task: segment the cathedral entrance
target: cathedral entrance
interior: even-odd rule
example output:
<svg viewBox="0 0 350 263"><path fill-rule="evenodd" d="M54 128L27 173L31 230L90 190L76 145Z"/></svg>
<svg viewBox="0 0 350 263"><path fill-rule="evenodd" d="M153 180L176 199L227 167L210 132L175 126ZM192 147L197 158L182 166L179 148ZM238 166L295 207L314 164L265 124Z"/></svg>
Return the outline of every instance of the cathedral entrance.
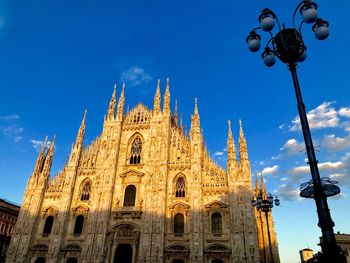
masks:
<svg viewBox="0 0 350 263"><path fill-rule="evenodd" d="M119 244L115 252L114 263L132 263L133 251L132 246L129 244Z"/></svg>

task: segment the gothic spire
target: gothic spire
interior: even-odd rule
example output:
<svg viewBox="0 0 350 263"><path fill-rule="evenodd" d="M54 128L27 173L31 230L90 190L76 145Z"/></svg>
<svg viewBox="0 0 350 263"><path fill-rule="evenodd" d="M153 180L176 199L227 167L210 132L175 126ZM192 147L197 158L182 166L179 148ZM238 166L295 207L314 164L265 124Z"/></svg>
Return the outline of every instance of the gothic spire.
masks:
<svg viewBox="0 0 350 263"><path fill-rule="evenodd" d="M232 134L231 127L231 123L229 119L228 124L228 135L227 144L228 162L232 161L236 162L236 150L234 140Z"/></svg>
<svg viewBox="0 0 350 263"><path fill-rule="evenodd" d="M255 174L255 192L258 193L259 193L260 190L259 185L258 176L256 172Z"/></svg>
<svg viewBox="0 0 350 263"><path fill-rule="evenodd" d="M177 100L175 100L175 104L174 117L174 121L176 124L177 126L178 124L178 109Z"/></svg>
<svg viewBox="0 0 350 263"><path fill-rule="evenodd" d="M55 143L56 135L54 135L54 137L50 144L50 145L45 158L45 164L44 162L43 172L47 174L45 175L49 175L50 173L54 153Z"/></svg>
<svg viewBox="0 0 350 263"><path fill-rule="evenodd" d="M34 173L38 172L42 172L40 171L42 170L45 158L45 153L47 144L48 136L46 136L44 141L42 145L42 147L37 159L34 170Z"/></svg>
<svg viewBox="0 0 350 263"><path fill-rule="evenodd" d="M114 88L113 92L109 105L108 109L107 118L110 120L114 119L115 115L116 101L116 84L114 84Z"/></svg>
<svg viewBox="0 0 350 263"><path fill-rule="evenodd" d="M124 92L125 88L125 83L123 83L122 89L120 97L118 101L117 118L118 120L122 120L124 108L125 100Z"/></svg>
<svg viewBox="0 0 350 263"><path fill-rule="evenodd" d="M86 119L87 110L85 110L83 119L82 120L81 125L80 125L76 139L75 146L82 146L84 138L85 131L85 127Z"/></svg>
<svg viewBox="0 0 350 263"><path fill-rule="evenodd" d="M260 188L262 196L266 198L267 196L266 192L265 183L263 178L263 174L261 172L261 181Z"/></svg>
<svg viewBox="0 0 350 263"><path fill-rule="evenodd" d="M242 126L242 122L243 121L239 120L240 131L239 132L239 151L240 159L241 161L246 160L248 160L248 155L246 141L245 139L243 130Z"/></svg>
<svg viewBox="0 0 350 263"><path fill-rule="evenodd" d="M166 90L164 95L163 104L163 113L168 114L170 113L170 93L169 82L169 78L167 78L166 83Z"/></svg>
<svg viewBox="0 0 350 263"><path fill-rule="evenodd" d="M180 116L180 128L182 132L183 130L183 124L182 113Z"/></svg>
<svg viewBox="0 0 350 263"><path fill-rule="evenodd" d="M195 98L194 113L191 118L191 131L195 130L199 130L197 131L200 132L200 120L198 108L197 98Z"/></svg>
<svg viewBox="0 0 350 263"><path fill-rule="evenodd" d="M158 82L155 95L154 98L154 105L153 107L156 114L158 114L160 111L161 96L160 89L160 79L158 79Z"/></svg>

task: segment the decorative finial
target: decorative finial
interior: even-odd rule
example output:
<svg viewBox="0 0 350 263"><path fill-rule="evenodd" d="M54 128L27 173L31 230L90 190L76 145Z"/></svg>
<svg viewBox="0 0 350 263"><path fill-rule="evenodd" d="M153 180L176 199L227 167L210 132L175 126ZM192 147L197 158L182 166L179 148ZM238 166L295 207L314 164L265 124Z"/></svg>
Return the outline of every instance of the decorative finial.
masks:
<svg viewBox="0 0 350 263"><path fill-rule="evenodd" d="M194 114L198 114L198 105L197 98L195 98L195 103Z"/></svg>

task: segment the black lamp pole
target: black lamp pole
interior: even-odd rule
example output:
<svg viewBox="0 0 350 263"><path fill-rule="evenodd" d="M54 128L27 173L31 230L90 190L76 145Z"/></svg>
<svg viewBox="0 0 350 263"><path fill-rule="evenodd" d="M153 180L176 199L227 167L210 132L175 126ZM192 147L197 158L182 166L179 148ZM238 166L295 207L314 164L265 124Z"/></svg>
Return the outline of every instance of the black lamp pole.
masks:
<svg viewBox="0 0 350 263"><path fill-rule="evenodd" d="M272 247L270 231L269 222L269 217L268 213L270 212L274 205L278 206L280 205L280 201L277 197L270 194L267 196L262 195L260 192L257 196L253 196L251 203L252 206L257 208L257 209L262 211L265 215L267 228L268 238L269 248L270 258L270 262L273 263L275 262L274 259ZM265 258L265 263L266 263L266 256Z"/></svg>
<svg viewBox="0 0 350 263"><path fill-rule="evenodd" d="M320 40L326 39L329 35L328 22L318 18L317 8L317 4L309 0L303 0L296 8L293 15L293 27L289 28L281 27L277 16L269 9L264 9L259 17L260 26L252 30L246 40L249 49L253 52L259 51L261 37L255 31L261 29L270 33L270 38L262 55L265 65L270 66L274 65L277 57L288 66L292 76L297 102L299 115L307 153L312 179L308 182L302 184L301 189L300 196L307 198L312 198L315 200L319 222L318 224L321 229L323 242L321 246L323 254L321 258L322 262L327 262L342 263L347 261L344 255L343 255L339 246L337 246L333 228L334 227L327 201L327 197L341 193L339 187L334 184L338 183L327 178L320 178L316 156L311 135L305 108L302 98L301 91L297 75L297 65L306 59L306 50L301 33L301 28L304 23L314 23L312 29L315 33L316 38ZM297 30L294 22L297 11L299 11L303 19ZM276 20L280 31L274 36L271 32L274 26Z"/></svg>

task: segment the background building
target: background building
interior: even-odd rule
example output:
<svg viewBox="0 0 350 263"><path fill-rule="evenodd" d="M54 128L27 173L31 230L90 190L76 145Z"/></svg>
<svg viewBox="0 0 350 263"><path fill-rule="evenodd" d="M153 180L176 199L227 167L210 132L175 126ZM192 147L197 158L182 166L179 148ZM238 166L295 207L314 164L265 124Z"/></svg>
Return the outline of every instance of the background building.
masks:
<svg viewBox="0 0 350 263"><path fill-rule="evenodd" d="M15 224L16 223L20 208L19 206L15 204L2 199L0 199L0 263L6 262L5 261L6 253L8 248Z"/></svg>
<svg viewBox="0 0 350 263"><path fill-rule="evenodd" d="M196 100L189 133L185 132L179 119L176 104L173 115L170 110L170 91L168 80L161 109L160 81L155 92L153 110L141 104L124 114L124 86L117 104L115 89L112 96L104 121L102 133L87 147L83 146L86 117L85 113L67 163L59 173L51 178L50 172L54 151L54 140L49 144L45 141L26 188L21 210L8 253L8 262L169 262L254 263L263 262L268 257L263 253L268 252L263 221L259 219L261 215L250 205L253 191L267 192L263 184L253 189L247 146L241 122L239 122L238 161L231 128L229 122L227 145L227 170L222 169L210 157L205 145L201 129L199 112ZM277 242L271 213L270 226L275 262L279 262Z"/></svg>

